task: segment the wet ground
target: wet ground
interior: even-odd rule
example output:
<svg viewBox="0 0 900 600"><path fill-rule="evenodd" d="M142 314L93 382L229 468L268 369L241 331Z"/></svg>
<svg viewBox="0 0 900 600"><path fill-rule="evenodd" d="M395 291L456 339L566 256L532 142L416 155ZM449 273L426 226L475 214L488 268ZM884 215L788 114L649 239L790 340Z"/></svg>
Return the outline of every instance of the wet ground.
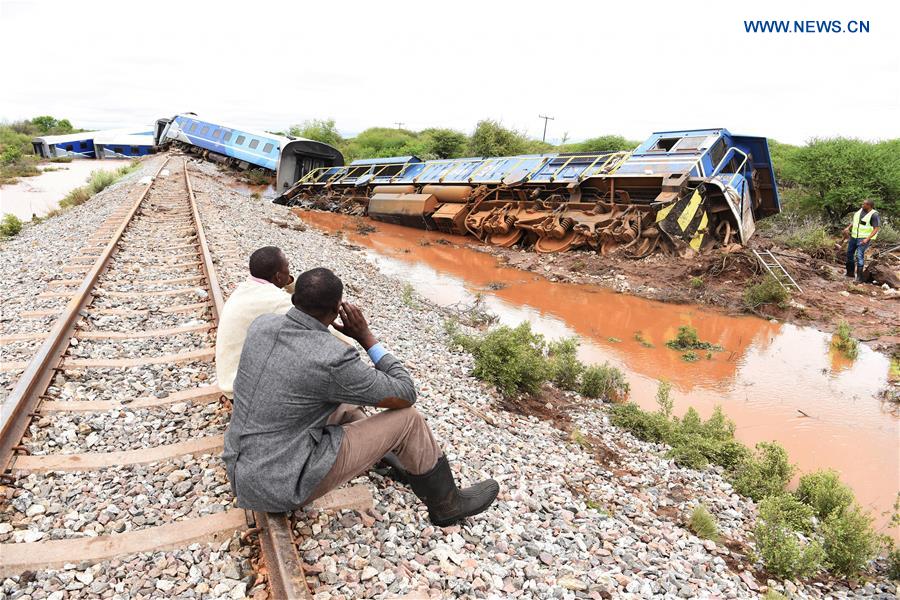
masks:
<svg viewBox="0 0 900 600"><path fill-rule="evenodd" d="M494 255L469 247L472 240L368 221L377 230L366 234L357 232L360 220L338 214L304 211L302 217L308 223L326 231L343 230L348 240L366 248L369 257L386 273L408 281L418 293L441 305L472 301L475 293L483 293L486 305L505 324L515 325L525 320L550 339L575 335L581 339L580 359L589 363L611 362L625 372L631 385L631 398L645 408L654 408L654 394L660 378L672 382L677 414L693 406L706 417L718 403L737 424L737 437L746 444L775 439L784 445L802 472L823 468L835 468L858 495L859 500L885 523L882 513L890 509L900 487L900 420L877 395L887 384L890 359L862 344L857 360L850 362L830 350L830 336L813 328L775 322L749 316L731 316L696 305L664 303L615 292L598 286L550 281L539 275L502 265ZM676 334L679 324L695 326L701 339L723 346L724 350L689 364L664 344Z"/></svg>
<svg viewBox="0 0 900 600"><path fill-rule="evenodd" d="M45 172L38 176L21 178L16 184L3 186L0 190L0 214L12 213L24 221L31 220L33 215L41 216L58 207L58 202L73 189L84 185L93 171L112 171L130 163L130 160L110 159L98 160L80 159L67 163L46 163L38 166Z"/></svg>

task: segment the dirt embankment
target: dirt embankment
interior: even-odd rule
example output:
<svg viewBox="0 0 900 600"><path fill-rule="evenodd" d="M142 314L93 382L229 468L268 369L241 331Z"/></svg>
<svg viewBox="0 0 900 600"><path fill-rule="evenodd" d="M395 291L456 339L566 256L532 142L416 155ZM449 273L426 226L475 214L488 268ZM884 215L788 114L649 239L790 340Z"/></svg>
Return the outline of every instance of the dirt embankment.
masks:
<svg viewBox="0 0 900 600"><path fill-rule="evenodd" d="M475 246L480 250L494 254L516 268L536 272L552 280L599 285L650 299L678 303L702 303L731 314L749 312L744 303L745 290L762 278L763 269L749 248L715 249L687 258L656 255L637 260L616 256L602 256L589 250L547 255L522 250ZM845 277L843 265L836 256L831 260L817 259L799 251L778 247L769 239L758 235L750 247L771 249L803 290L781 305L769 304L756 308L753 312L760 316L817 328L826 332L832 332L840 320L846 320L852 328L855 336L875 349L889 353L900 353L900 293L869 284L857 284Z"/></svg>

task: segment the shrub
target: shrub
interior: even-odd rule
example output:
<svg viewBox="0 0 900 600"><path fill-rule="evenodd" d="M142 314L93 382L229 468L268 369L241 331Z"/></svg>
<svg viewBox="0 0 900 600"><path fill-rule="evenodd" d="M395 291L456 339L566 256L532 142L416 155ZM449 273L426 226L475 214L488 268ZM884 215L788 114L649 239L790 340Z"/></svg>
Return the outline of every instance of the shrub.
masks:
<svg viewBox="0 0 900 600"><path fill-rule="evenodd" d="M250 185L265 185L271 182L271 176L269 172L263 169L250 169L244 174L244 178Z"/></svg>
<svg viewBox="0 0 900 600"><path fill-rule="evenodd" d="M8 146L0 155L0 164L7 165L11 165L21 160L22 156L22 152L18 147L14 146Z"/></svg>
<svg viewBox="0 0 900 600"><path fill-rule="evenodd" d="M666 344L669 348L677 350L695 350L699 349L706 350L721 350L721 347L699 339L696 329L690 326L679 326L678 331L675 338L666 342ZM697 353L693 353L695 357Z"/></svg>
<svg viewBox="0 0 900 600"><path fill-rule="evenodd" d="M415 291L413 286L407 282L405 283L401 293L401 300L406 307L413 308L418 308L418 304L415 300Z"/></svg>
<svg viewBox="0 0 900 600"><path fill-rule="evenodd" d="M893 219L889 222L885 219L882 220L882 225L879 231L877 241L881 247L889 247L900 243L900 232L893 224Z"/></svg>
<svg viewBox="0 0 900 600"><path fill-rule="evenodd" d="M852 331L850 326L847 322L843 320L839 322L837 329L832 336L831 346L837 350L847 358L851 360L857 358L859 351L859 346L858 342L852 335Z"/></svg>
<svg viewBox="0 0 900 600"><path fill-rule="evenodd" d="M0 236L5 237L12 237L16 235L21 231L23 224L21 220L15 215L7 212L0 221Z"/></svg>
<svg viewBox="0 0 900 600"><path fill-rule="evenodd" d="M865 568L866 564L876 556L880 545L880 539L871 526L872 518L856 504L843 510L831 512L823 523L822 532L827 563L831 572L847 577L855 576Z"/></svg>
<svg viewBox="0 0 900 600"><path fill-rule="evenodd" d="M779 521L788 525L793 529L807 534L812 534L815 528L814 518L815 512L813 508L798 499L795 495L787 493L765 497L760 503L760 512L771 516L776 515Z"/></svg>
<svg viewBox="0 0 900 600"><path fill-rule="evenodd" d="M854 496L852 491L840 481L838 474L832 470L821 470L801 476L796 494L799 500L810 506L818 517L823 520L833 513L842 511L851 505L854 501Z"/></svg>
<svg viewBox="0 0 900 600"><path fill-rule="evenodd" d="M889 578L894 581L900 581L900 549L896 548L891 548L887 555L888 565L887 573Z"/></svg>
<svg viewBox="0 0 900 600"><path fill-rule="evenodd" d="M471 344L471 351L475 359L475 368L472 372L475 376L496 386L502 395L509 397L521 392L535 394L549 377L549 368L544 356L545 341L542 335L533 333L528 322L524 322L515 328L504 326L492 330L479 340L474 340Z"/></svg>
<svg viewBox="0 0 900 600"><path fill-rule="evenodd" d="M717 541L719 538L717 523L715 518L704 505L700 504L694 508L689 519L688 526L691 532L701 538Z"/></svg>
<svg viewBox="0 0 900 600"><path fill-rule="evenodd" d="M790 297L789 292L784 288L780 284L772 275L766 274L763 278L756 283L751 285L745 290L743 299L745 307L750 310L754 310L764 305L771 304L782 305L788 301Z"/></svg>
<svg viewBox="0 0 900 600"><path fill-rule="evenodd" d="M777 576L790 579L812 575L820 569L826 554L818 540L803 537L794 531L787 519L787 515L781 513L781 504L762 502L759 508L759 517L753 531L758 552L766 569L771 573Z"/></svg>
<svg viewBox="0 0 900 600"><path fill-rule="evenodd" d="M587 367L577 359L578 339L573 337L559 340L548 344L550 378L559 388L567 390L574 390L578 388L578 380Z"/></svg>
<svg viewBox="0 0 900 600"><path fill-rule="evenodd" d="M590 398L606 398L612 402L621 402L626 399L630 390L630 386L622 372L607 362L602 365L593 365L585 369L582 375L582 381L580 389L581 394Z"/></svg>
<svg viewBox="0 0 900 600"><path fill-rule="evenodd" d="M781 445L775 442L761 442L756 445L756 452L738 465L733 481L734 488L739 493L759 501L768 496L779 495L783 493L795 470L795 466L790 464L787 453Z"/></svg>
<svg viewBox="0 0 900 600"><path fill-rule="evenodd" d="M699 289L703 287L704 283L702 277L695 276L691 278L689 282L692 289Z"/></svg>
<svg viewBox="0 0 900 600"><path fill-rule="evenodd" d="M654 347L653 343L646 339L641 331L637 331L634 335L634 339L640 343L643 346L647 348L652 348Z"/></svg>
<svg viewBox="0 0 900 600"><path fill-rule="evenodd" d="M671 418L674 406L674 402L671 398L671 383L666 380L660 380L658 386L656 396L656 402L659 408L659 412L668 419Z"/></svg>
<svg viewBox="0 0 900 600"><path fill-rule="evenodd" d="M658 443L663 443L672 439L675 423L660 413L644 411L633 402L612 405L610 412L611 424L629 431L641 440Z"/></svg>
<svg viewBox="0 0 900 600"><path fill-rule="evenodd" d="M90 190L86 185L72 190L58 203L61 208L70 208L84 203L90 198L92 194Z"/></svg>

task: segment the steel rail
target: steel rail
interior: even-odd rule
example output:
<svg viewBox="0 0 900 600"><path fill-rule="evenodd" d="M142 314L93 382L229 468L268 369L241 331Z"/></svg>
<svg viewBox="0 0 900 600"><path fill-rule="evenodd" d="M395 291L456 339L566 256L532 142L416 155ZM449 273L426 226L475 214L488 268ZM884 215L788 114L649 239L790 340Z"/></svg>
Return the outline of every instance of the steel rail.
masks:
<svg viewBox="0 0 900 600"><path fill-rule="evenodd" d="M312 598L302 568L302 563L294 543L290 523L285 513L268 513L253 511L253 519L259 528L259 537L263 560L266 564L269 584L273 597L282 600L307 600ZM218 323L224 304L223 296L218 281L194 194L185 159L184 166L184 174L189 194L190 204L199 243L203 271L207 277L212 304L214 325Z"/></svg>
<svg viewBox="0 0 900 600"><path fill-rule="evenodd" d="M30 361L9 396L0 406L0 472L6 473L14 459L15 449L26 432L29 422L42 395L52 379L67 348L79 314L91 301L95 285L101 274L106 270L122 236L157 178L170 159L166 158L149 183L115 229L112 237L83 279L42 344Z"/></svg>

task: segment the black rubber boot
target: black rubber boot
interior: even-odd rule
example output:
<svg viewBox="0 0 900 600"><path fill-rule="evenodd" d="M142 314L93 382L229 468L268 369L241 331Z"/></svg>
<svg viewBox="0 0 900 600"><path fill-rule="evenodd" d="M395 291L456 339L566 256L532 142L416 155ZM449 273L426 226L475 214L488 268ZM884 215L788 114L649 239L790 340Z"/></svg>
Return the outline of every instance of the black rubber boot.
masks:
<svg viewBox="0 0 900 600"><path fill-rule="evenodd" d="M380 475L390 478L402 484L409 484L409 475L401 463L398 457L392 452L388 452L372 469Z"/></svg>
<svg viewBox="0 0 900 600"><path fill-rule="evenodd" d="M427 505L430 519L434 525L442 527L454 524L466 517L481 513L493 503L499 492L499 485L494 479L488 479L461 490L457 487L446 457L442 455L433 469L426 474L418 475L408 474L409 483L413 491Z"/></svg>

